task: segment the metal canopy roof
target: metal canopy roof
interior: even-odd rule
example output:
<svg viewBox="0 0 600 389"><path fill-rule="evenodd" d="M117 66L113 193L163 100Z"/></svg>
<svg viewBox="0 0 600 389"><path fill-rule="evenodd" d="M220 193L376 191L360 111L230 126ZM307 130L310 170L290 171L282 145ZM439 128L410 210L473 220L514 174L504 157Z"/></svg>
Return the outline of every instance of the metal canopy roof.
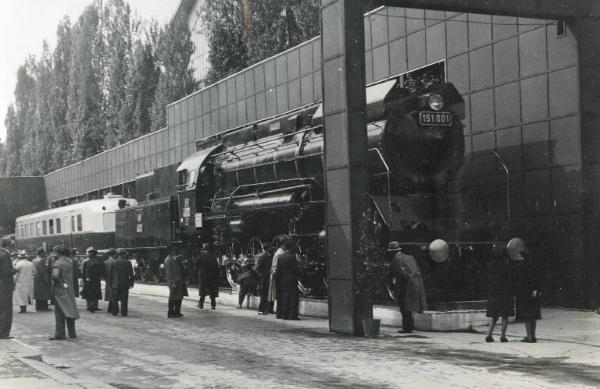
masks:
<svg viewBox="0 0 600 389"><path fill-rule="evenodd" d="M177 172L184 170L192 171L193 170L197 170L204 162L207 157L214 151L222 146L221 144L204 149L200 150L192 154L183 161L177 168Z"/></svg>

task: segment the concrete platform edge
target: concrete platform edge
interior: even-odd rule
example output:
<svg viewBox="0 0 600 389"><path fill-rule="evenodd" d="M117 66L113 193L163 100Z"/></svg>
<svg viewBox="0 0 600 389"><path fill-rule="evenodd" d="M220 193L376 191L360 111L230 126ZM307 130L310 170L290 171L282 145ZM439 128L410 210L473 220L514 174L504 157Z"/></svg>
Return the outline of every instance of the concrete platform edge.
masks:
<svg viewBox="0 0 600 389"><path fill-rule="evenodd" d="M113 386L97 381L89 382L76 379L59 369L48 364L43 360L43 356L39 350L20 341L14 338L10 339L11 343L10 351L7 353L12 357L23 363L31 368L53 380L67 386L78 386L83 388L96 389L114 389Z"/></svg>
<svg viewBox="0 0 600 389"><path fill-rule="evenodd" d="M425 331L462 331L486 324L487 320L485 310L453 310L451 311L427 311L414 314L415 329ZM321 300L300 298L299 315L320 318L328 318L328 310L327 301ZM401 316L398 308L393 306L374 306L374 318L380 319L382 325L401 328ZM161 297L168 297L168 286L158 285L140 284L141 288L130 290L134 294ZM218 304L228 306L238 306L238 294L228 289L221 289L217 300ZM243 308L256 310L260 299L256 296L251 296L244 301ZM185 299L198 302L197 288L188 287L190 296Z"/></svg>

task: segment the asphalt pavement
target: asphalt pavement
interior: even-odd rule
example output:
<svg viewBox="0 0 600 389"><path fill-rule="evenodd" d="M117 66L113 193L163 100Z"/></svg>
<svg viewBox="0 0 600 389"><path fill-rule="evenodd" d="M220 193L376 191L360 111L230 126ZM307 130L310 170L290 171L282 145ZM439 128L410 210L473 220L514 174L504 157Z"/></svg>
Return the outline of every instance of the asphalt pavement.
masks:
<svg viewBox="0 0 600 389"><path fill-rule="evenodd" d="M131 292L129 317L114 317L103 311L92 314L84 310L84 300L78 300L82 316L77 322L78 339L59 342L47 341L53 333L54 317L52 312L15 314L12 340L0 340L0 388L140 388L421 388L499 388L600 387L600 315L590 312L550 309L543 310L544 319L539 323L537 344L519 342L524 333L523 324L510 324L507 343L484 343L483 326L471 332L455 333L417 332L413 334L399 334L396 327L383 327L381 337L376 339L360 338L329 333L326 320L304 317L299 321L279 321L272 315L259 317L255 311L218 305L217 310L199 310L194 300L184 300L181 319L166 319L166 286L137 285Z"/></svg>

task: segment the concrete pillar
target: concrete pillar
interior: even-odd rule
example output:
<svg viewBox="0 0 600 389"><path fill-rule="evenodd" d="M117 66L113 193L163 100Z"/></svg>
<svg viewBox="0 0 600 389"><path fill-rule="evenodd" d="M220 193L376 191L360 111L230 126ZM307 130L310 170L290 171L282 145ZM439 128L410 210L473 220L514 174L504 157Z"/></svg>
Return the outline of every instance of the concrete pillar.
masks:
<svg viewBox="0 0 600 389"><path fill-rule="evenodd" d="M580 266L574 266L574 270L579 274L580 279L574 281L576 285L585 283L586 287L587 303L589 307L596 308L600 307L600 238L600 174L600 53L597 49L600 35L600 18L579 17L575 21L576 25L574 29L577 33L579 65L579 87L581 126L582 164L584 188L583 193L584 234L583 238L584 246L584 257Z"/></svg>
<svg viewBox="0 0 600 389"><path fill-rule="evenodd" d="M327 253L329 274L329 331L358 335L363 333L360 321L369 309L353 294L356 244L358 240L358 227L360 215L359 203L361 195L368 192L365 83L365 57L363 0L321 0L321 21L323 106L325 129L325 161Z"/></svg>

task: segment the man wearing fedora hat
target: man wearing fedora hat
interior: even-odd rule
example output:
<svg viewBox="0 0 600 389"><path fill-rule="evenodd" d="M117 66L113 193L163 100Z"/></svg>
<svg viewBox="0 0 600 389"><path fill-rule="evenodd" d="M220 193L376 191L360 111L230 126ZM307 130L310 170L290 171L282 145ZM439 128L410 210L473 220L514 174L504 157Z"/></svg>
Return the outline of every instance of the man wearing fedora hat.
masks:
<svg viewBox="0 0 600 389"><path fill-rule="evenodd" d="M101 282L101 278L104 272L104 264L97 256L97 250L93 247L89 247L86 251L88 256L84 261L82 265L83 288L81 294L84 299L86 299L86 307L89 312L93 313L99 310L98 301L102 299Z"/></svg>
<svg viewBox="0 0 600 389"><path fill-rule="evenodd" d="M407 333L411 333L414 328L413 312L422 312L427 309L427 305L423 280L420 268L416 260L413 256L403 252L399 243L394 241L389 243L388 250L396 253L393 258L391 263L392 275L393 279L392 283L396 286L397 300L400 310L402 318L402 328L401 332Z"/></svg>

